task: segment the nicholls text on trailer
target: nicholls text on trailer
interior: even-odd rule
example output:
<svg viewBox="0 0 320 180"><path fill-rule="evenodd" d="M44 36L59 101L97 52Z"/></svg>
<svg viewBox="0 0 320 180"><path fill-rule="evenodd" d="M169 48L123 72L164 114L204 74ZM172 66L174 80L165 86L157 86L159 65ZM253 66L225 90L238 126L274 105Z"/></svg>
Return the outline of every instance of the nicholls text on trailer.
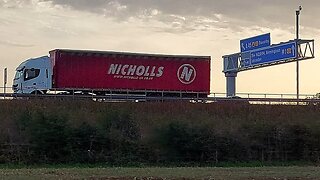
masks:
<svg viewBox="0 0 320 180"><path fill-rule="evenodd" d="M27 60L20 65L16 70L16 74L13 83L13 89L15 93L39 93L43 94L53 92L61 91L71 93L75 91L83 93L93 93L97 95L105 95L111 93L117 93L144 94L150 96L155 96L164 95L168 96L180 94L184 96L195 96L206 97L210 92L210 56L195 56L146 54L100 51L69 50L57 49L50 51L50 57L46 56Z"/></svg>

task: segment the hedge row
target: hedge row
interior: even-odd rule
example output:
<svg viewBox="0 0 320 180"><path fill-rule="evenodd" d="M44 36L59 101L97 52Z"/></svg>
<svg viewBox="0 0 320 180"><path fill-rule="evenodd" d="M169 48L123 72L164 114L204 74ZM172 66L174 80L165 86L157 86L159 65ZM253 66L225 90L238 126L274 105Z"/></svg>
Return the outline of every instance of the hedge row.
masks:
<svg viewBox="0 0 320 180"><path fill-rule="evenodd" d="M280 161L299 161L320 162L320 115L318 106L297 107L293 106L275 106L236 104L208 104L168 103L108 104L89 102L66 102L62 101L52 102L35 101L31 102L19 101L15 102L6 102L7 106L1 112L0 162L5 163L105 163L112 165L127 165L140 163L155 164L183 163L212 164L221 162Z"/></svg>

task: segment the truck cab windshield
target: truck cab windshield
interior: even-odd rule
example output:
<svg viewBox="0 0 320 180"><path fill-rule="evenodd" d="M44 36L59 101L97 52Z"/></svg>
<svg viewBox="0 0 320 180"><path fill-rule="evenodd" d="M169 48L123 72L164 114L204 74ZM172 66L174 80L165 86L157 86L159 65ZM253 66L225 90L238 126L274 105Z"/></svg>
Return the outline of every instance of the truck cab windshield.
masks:
<svg viewBox="0 0 320 180"><path fill-rule="evenodd" d="M16 71L16 73L14 79L15 80L19 79L19 77L20 79L23 73L22 71Z"/></svg>

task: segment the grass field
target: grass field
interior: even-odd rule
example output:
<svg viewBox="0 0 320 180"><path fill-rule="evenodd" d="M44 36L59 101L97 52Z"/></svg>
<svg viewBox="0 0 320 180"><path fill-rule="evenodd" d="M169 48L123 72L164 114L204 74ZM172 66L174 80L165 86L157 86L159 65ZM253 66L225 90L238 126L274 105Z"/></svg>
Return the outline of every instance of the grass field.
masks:
<svg viewBox="0 0 320 180"><path fill-rule="evenodd" d="M258 180L277 180L281 179L292 180L312 179L313 180L320 179L320 167L262 167L220 168L216 167L200 168L38 168L6 169L0 169L0 179L68 179L210 179L218 180L222 179L235 180L253 179Z"/></svg>

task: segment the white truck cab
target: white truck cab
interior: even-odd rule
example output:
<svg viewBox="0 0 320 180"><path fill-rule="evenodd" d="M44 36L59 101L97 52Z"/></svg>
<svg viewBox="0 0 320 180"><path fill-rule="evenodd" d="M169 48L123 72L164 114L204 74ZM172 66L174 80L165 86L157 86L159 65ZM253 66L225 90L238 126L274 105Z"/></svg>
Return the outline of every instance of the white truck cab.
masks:
<svg viewBox="0 0 320 180"><path fill-rule="evenodd" d="M49 57L45 56L41 57L27 60L22 63L16 68L16 72L15 77L13 81L13 86L12 88L14 92L19 94L24 93L22 94L38 93L45 94L48 90L52 88L52 67L51 62Z"/></svg>

